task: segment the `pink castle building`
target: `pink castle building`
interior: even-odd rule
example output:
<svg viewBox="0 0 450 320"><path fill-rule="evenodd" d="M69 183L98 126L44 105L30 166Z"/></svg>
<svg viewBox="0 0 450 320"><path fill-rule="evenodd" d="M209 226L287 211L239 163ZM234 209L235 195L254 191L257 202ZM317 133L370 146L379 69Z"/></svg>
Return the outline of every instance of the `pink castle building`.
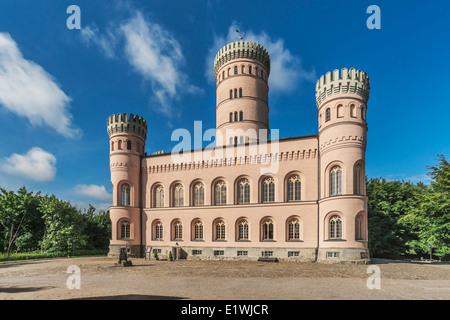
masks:
<svg viewBox="0 0 450 320"><path fill-rule="evenodd" d="M265 48L255 42L235 41L221 48L215 57L214 72L216 83L216 146L204 149L148 155L144 152L147 132L147 121L135 115L119 114L109 117L107 123L110 146L110 166L113 191L113 203L110 209L112 232L109 256L117 255L120 247L126 247L132 255L142 256L148 251L166 255L171 251L174 258L227 259L256 259L263 257L303 261L369 261L367 222L367 200L365 186L366 114L369 95L369 78L363 71L352 69L335 70L320 77L316 85L316 102L318 110L318 134L290 138L274 139L275 130L269 131L268 79L270 72L270 56Z"/></svg>

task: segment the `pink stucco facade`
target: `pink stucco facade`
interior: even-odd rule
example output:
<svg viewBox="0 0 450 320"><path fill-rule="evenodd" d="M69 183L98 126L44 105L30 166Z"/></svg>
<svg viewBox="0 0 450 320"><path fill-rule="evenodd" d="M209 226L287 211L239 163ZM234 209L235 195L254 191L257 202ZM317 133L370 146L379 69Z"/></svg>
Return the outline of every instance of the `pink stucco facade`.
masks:
<svg viewBox="0 0 450 320"><path fill-rule="evenodd" d="M145 155L147 121L137 116L120 114L109 117L107 123L110 140L110 165L114 199L110 211L112 230L109 255L116 255L120 247L126 246L131 253L140 256L149 249L164 256L171 252L175 258L232 259L257 259L263 256L281 259L308 261L368 261L367 234L367 199L365 192L366 113L369 88L369 80L365 73L351 69L336 70L321 77L316 84L316 96L318 112L318 134L309 136L275 139L269 139L269 125L268 80L270 73L270 56L263 47L255 43L240 41L227 44L216 55L214 72L216 79L216 147L199 150L184 151L181 155L174 152Z"/></svg>

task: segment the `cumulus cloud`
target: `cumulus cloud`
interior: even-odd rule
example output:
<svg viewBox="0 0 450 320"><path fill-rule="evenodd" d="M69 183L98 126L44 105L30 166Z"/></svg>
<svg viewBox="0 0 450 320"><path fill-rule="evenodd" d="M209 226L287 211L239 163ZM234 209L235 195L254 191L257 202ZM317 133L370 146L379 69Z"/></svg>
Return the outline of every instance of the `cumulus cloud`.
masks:
<svg viewBox="0 0 450 320"><path fill-rule="evenodd" d="M16 43L9 34L0 32L0 105L12 112L20 116L28 118L31 124L36 125L47 125L66 137L73 137L79 134L79 130L72 127L72 117L68 110L71 99L62 91L52 76L48 73L40 66L32 61L25 59L19 49Z"/></svg>
<svg viewBox="0 0 450 320"><path fill-rule="evenodd" d="M272 38L266 32L256 33L250 30L245 32L245 41L257 42L266 48L270 55L271 63L271 67L269 79L270 92L291 92L295 90L302 81L313 82L317 80L315 69L307 70L303 68L300 57L295 55L290 52L282 38ZM214 58L220 48L230 42L239 40L239 35L235 30L241 30L241 26L234 21L229 28L226 36L214 35L213 44L210 48L207 58L205 74L210 83L215 83L213 69Z"/></svg>
<svg viewBox="0 0 450 320"><path fill-rule="evenodd" d="M108 201L112 200L112 195L106 191L105 187L92 184L91 185L79 184L81 185L76 185L74 188L74 192L75 194L84 196L95 199L104 201Z"/></svg>
<svg viewBox="0 0 450 320"><path fill-rule="evenodd" d="M32 147L26 154L22 155L14 153L9 157L4 159L4 163L0 167L1 170L8 174L22 177L40 182L53 180L56 173L56 159L54 155L38 147Z"/></svg>

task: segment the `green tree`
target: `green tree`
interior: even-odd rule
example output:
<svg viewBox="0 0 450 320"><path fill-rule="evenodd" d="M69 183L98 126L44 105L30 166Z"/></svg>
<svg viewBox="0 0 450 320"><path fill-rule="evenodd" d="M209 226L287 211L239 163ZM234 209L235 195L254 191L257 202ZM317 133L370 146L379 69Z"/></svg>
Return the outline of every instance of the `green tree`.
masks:
<svg viewBox="0 0 450 320"><path fill-rule="evenodd" d="M413 232L409 223L402 218L418 205L420 195L426 187L422 184L415 185L409 182L397 181L387 181L381 178L373 178L367 181L368 210L369 220L368 226L369 240L369 249L372 257L398 258L403 256L409 252L408 242L412 241L417 236Z"/></svg>
<svg viewBox="0 0 450 320"><path fill-rule="evenodd" d="M422 255L428 255L431 247L434 254L440 258L448 260L450 257L450 165L443 155L438 155L438 162L437 166L427 167L432 171L428 172L432 179L431 186L423 193L417 206L407 215L402 220L411 225L416 235L416 239L412 239L408 244L411 248L411 252Z"/></svg>
<svg viewBox="0 0 450 320"><path fill-rule="evenodd" d="M59 253L66 254L71 253L73 249L81 249L85 247L87 243L88 236L84 234L86 223L81 214L80 211L69 203L58 199L54 196L46 196L42 198L40 208L43 213L43 218L45 222L45 233L42 240L42 247L44 251L48 251L54 253Z"/></svg>

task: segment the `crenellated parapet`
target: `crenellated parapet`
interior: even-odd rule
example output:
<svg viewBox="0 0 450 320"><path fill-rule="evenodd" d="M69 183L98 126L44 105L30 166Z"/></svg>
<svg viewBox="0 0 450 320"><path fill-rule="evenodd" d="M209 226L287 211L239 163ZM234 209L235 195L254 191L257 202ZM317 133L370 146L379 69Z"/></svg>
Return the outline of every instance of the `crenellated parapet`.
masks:
<svg viewBox="0 0 450 320"><path fill-rule="evenodd" d="M232 60L242 58L254 59L262 63L265 67L268 74L270 74L270 56L267 50L261 45L255 42L245 41L236 41L229 43L220 49L216 55L214 61L214 73L216 78L218 73L218 72L222 65Z"/></svg>
<svg viewBox="0 0 450 320"><path fill-rule="evenodd" d="M147 133L147 122L141 117L136 115L124 113L123 114L119 113L111 116L107 119L107 125L108 135L110 138L113 134L120 133L134 133L140 135L145 141Z"/></svg>
<svg viewBox="0 0 450 320"><path fill-rule="evenodd" d="M356 94L362 97L366 104L368 102L370 89L369 78L365 72L352 68L348 70L344 67L341 71L337 69L332 72L328 72L320 77L316 84L316 103L319 108L322 102L331 96L337 94L344 94L349 93Z"/></svg>

